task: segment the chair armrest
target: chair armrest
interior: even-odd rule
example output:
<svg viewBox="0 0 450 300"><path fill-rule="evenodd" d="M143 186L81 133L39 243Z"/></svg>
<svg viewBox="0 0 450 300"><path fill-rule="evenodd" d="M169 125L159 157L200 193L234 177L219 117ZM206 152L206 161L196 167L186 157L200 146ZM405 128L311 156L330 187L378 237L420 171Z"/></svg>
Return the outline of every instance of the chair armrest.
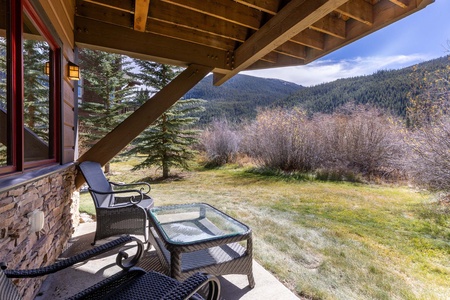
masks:
<svg viewBox="0 0 450 300"><path fill-rule="evenodd" d="M123 269L127 270L136 264L142 256L144 250L144 246L140 240L130 236L124 236L104 244L71 257L63 259L51 265L35 269L25 270L14 270L12 269L8 270L6 264L2 263L1 267L8 278L28 278L42 276L57 272L78 263L107 252L117 247L133 241L137 243L138 248L135 256L128 262L122 262L129 257L122 249L119 252L116 259L116 263Z"/></svg>
<svg viewBox="0 0 450 300"><path fill-rule="evenodd" d="M151 187L149 183L145 182L127 183L117 183L109 181L110 184L114 186L121 187L127 187L144 186L139 189L143 194L147 194L151 191Z"/></svg>
<svg viewBox="0 0 450 300"><path fill-rule="evenodd" d="M129 190L109 191L107 192L95 190L96 189L89 188L88 190L92 193L100 194L105 195L125 194L127 194L133 193L138 194L134 196L132 195L129 196L129 201L128 199L129 204L139 204L144 198L144 193L142 193L142 191L134 189L133 190ZM126 203L122 204L116 205L110 203L110 206L118 206L118 207L128 204Z"/></svg>
<svg viewBox="0 0 450 300"><path fill-rule="evenodd" d="M202 288L207 285L209 286L207 300L218 300L220 295L220 282L216 276L203 273L197 273L192 275L178 285L161 299L189 299L195 294Z"/></svg>

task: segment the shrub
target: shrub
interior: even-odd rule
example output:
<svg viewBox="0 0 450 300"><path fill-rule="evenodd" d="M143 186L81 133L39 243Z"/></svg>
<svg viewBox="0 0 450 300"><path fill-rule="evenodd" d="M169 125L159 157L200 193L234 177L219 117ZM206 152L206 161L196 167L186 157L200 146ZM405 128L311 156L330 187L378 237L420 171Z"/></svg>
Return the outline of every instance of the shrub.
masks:
<svg viewBox="0 0 450 300"><path fill-rule="evenodd" d="M231 129L229 123L226 119L214 120L208 128L202 133L201 142L207 156L208 164L219 166L233 161L238 153L240 139L237 133Z"/></svg>
<svg viewBox="0 0 450 300"><path fill-rule="evenodd" d="M403 168L402 158L404 153L404 146L402 142L401 133L402 128L392 117L385 114L377 109L364 106L357 106L349 110L329 115L317 116L314 120L318 134L316 140L322 150L321 155L321 164L323 168L336 171L340 170L367 175L386 175L394 170L398 170Z"/></svg>
<svg viewBox="0 0 450 300"><path fill-rule="evenodd" d="M294 109L289 111L280 109L261 111L257 116L256 120L245 128L243 134L243 150L261 166L288 171L296 170L301 171L308 171L314 169L316 166L317 149L315 149L316 144L313 141L314 133L304 111Z"/></svg>
<svg viewBox="0 0 450 300"><path fill-rule="evenodd" d="M425 126L411 134L408 142L411 152L409 163L409 169L413 179L418 185L426 187L432 190L437 190L450 191L450 121L448 117L444 117L432 125Z"/></svg>

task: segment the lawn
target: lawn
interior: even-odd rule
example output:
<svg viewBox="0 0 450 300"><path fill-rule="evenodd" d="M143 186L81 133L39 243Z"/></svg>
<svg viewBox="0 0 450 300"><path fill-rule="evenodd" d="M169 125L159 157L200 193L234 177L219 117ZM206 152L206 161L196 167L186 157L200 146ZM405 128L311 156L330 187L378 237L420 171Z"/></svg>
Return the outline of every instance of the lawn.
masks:
<svg viewBox="0 0 450 300"><path fill-rule="evenodd" d="M323 182L311 180L298 180L254 173L245 168L229 166L225 168L209 170L201 169L181 173L178 178L162 181L150 180L160 175L154 170L129 171L138 160L134 159L126 162L114 163L111 168L111 180L124 182L149 180L152 185L152 194L157 205L196 202L205 202L213 205L252 227L254 238L254 256L256 260L299 296L311 299L450 299L450 208L439 204L435 195L404 186L378 185L338 182ZM91 199L88 194L82 194L82 209L92 213Z"/></svg>

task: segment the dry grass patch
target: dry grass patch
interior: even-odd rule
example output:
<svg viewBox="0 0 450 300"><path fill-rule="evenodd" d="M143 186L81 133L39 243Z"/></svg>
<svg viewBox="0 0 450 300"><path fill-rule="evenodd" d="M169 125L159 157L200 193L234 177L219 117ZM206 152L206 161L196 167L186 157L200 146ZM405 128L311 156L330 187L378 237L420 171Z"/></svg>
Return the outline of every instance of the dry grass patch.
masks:
<svg viewBox="0 0 450 300"><path fill-rule="evenodd" d="M433 196L402 187L292 180L255 174L238 167L228 167L214 170L199 170L184 173L176 180L152 181L152 194L157 205L164 205L193 202L205 202L213 205L249 225L254 231L254 255L256 260L299 295L315 299L447 299L450 292L450 263L448 259L450 252L450 218L448 213L442 212ZM154 176L152 171L129 172L132 166L128 161L112 165L113 180L136 181Z"/></svg>

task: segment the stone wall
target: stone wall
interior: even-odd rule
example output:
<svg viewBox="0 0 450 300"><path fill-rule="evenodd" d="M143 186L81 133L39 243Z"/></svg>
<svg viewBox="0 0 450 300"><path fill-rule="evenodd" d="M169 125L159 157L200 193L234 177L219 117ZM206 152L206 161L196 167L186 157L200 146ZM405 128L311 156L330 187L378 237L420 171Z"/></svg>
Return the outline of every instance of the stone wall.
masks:
<svg viewBox="0 0 450 300"><path fill-rule="evenodd" d="M75 177L75 165L35 180L29 180L21 186L0 193L0 261L7 263L9 268L16 269L26 269L37 268L52 263L65 249L66 245L74 230L74 226L78 225L78 200L73 197ZM45 277L35 279L17 279L13 280L25 300L33 299ZM30 233L27 214L37 209L42 210L45 216L43 229L37 233Z"/></svg>

